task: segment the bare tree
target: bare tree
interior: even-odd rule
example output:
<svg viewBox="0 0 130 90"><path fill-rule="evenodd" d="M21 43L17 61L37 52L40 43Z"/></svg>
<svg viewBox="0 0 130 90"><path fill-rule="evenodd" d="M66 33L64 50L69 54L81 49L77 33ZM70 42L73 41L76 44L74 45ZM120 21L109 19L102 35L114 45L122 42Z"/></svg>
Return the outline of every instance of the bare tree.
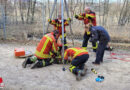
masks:
<svg viewBox="0 0 130 90"><path fill-rule="evenodd" d="M35 8L36 4L36 0L34 0L32 10L31 14L32 12L31 23L33 23L34 19Z"/></svg>
<svg viewBox="0 0 130 90"><path fill-rule="evenodd" d="M27 5L28 3L28 7L27 14L26 22L27 24L30 17L30 12L31 8L30 10L31 6L31 0L28 0Z"/></svg>
<svg viewBox="0 0 130 90"><path fill-rule="evenodd" d="M18 1L14 0L14 5L15 17L16 24L18 24L17 15L18 17L17 12L17 2Z"/></svg>
<svg viewBox="0 0 130 90"><path fill-rule="evenodd" d="M23 7L21 0L19 0L20 13L22 22L24 25L24 21L23 10L22 5Z"/></svg>

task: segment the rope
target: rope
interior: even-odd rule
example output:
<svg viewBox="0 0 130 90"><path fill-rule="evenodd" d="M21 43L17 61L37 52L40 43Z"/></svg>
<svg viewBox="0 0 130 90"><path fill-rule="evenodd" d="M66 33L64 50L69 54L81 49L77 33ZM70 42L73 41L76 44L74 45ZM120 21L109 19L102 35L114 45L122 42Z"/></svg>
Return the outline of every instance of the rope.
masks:
<svg viewBox="0 0 130 90"><path fill-rule="evenodd" d="M127 62L130 62L130 60L126 60L126 58L130 58L130 54L122 54L112 53L110 50L110 58L107 59L115 59ZM122 56L121 55L129 56L124 58L119 58L114 55Z"/></svg>

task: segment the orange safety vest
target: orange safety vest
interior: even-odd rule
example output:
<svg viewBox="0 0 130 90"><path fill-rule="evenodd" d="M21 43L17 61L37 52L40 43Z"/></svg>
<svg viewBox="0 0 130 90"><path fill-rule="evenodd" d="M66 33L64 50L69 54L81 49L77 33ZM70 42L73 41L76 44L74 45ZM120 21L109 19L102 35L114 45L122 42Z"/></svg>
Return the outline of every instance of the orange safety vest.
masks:
<svg viewBox="0 0 130 90"><path fill-rule="evenodd" d="M44 35L37 47L35 52L35 56L39 58L40 59L44 59L51 58L51 54L50 56L51 51L52 51L56 53L58 49L57 46L56 41L53 34L52 33L48 33L50 34L46 34L45 37Z"/></svg>
<svg viewBox="0 0 130 90"><path fill-rule="evenodd" d="M71 61L78 56L85 55L83 54L88 54L88 51L84 49L78 47L76 48L69 48L65 51L64 55L64 59L67 60L68 60L68 57L72 58L69 60Z"/></svg>
<svg viewBox="0 0 130 90"><path fill-rule="evenodd" d="M83 13L79 15L78 16L79 21L80 20L84 20L84 24L92 23L95 27L96 25L96 16L95 12L90 11L92 12L88 13ZM89 17L93 18L91 19L87 18Z"/></svg>

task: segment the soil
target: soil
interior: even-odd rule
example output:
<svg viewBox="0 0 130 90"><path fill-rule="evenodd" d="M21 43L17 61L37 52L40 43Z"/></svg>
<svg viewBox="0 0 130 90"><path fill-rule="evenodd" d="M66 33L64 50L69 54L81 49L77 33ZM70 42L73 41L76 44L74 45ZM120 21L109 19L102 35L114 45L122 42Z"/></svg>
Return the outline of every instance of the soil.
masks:
<svg viewBox="0 0 130 90"><path fill-rule="evenodd" d="M22 47L26 50L34 52L36 47L36 43L34 42L23 43L19 42L13 42L1 41L0 44L0 75L3 79L5 86L6 87L1 90L129 90L130 86L130 69L129 71L130 66L130 62L125 62L120 60L114 59L110 59L110 54L107 50L105 53L104 60L105 61L98 66L93 65L92 63L95 59L95 52L94 54L90 48L89 51L90 56L89 60L86 63L88 70L86 76L83 77L81 81L76 81L75 75L74 75L68 70L69 66L70 65L65 65L66 71L62 71L63 65L60 65L54 64L50 66L41 68L39 69L30 69L30 67L24 68L22 68L22 62L26 59L24 58L16 58L14 55L14 48L19 47L19 48ZM130 51L126 50L119 50L116 49L112 52L118 53L120 54L125 53L130 55ZM101 75L105 77L104 81L100 83L95 81L95 78L99 75ZM97 74L93 74L95 73L91 72L91 68L93 68L99 73ZM123 56L119 56L117 57L121 57Z"/></svg>

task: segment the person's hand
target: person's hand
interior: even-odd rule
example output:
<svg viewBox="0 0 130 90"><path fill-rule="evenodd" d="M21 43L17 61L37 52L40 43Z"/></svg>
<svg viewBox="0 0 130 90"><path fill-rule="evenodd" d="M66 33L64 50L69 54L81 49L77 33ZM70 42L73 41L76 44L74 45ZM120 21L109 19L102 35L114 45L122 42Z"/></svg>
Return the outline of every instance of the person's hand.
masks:
<svg viewBox="0 0 130 90"><path fill-rule="evenodd" d="M69 21L71 21L71 18L66 19Z"/></svg>
<svg viewBox="0 0 130 90"><path fill-rule="evenodd" d="M75 15L75 18L78 19L78 15Z"/></svg>
<svg viewBox="0 0 130 90"><path fill-rule="evenodd" d="M52 58L56 58L57 55L58 54L52 51L52 56L51 54Z"/></svg>
<svg viewBox="0 0 130 90"><path fill-rule="evenodd" d="M51 23L53 21L50 19L48 19L48 22Z"/></svg>

